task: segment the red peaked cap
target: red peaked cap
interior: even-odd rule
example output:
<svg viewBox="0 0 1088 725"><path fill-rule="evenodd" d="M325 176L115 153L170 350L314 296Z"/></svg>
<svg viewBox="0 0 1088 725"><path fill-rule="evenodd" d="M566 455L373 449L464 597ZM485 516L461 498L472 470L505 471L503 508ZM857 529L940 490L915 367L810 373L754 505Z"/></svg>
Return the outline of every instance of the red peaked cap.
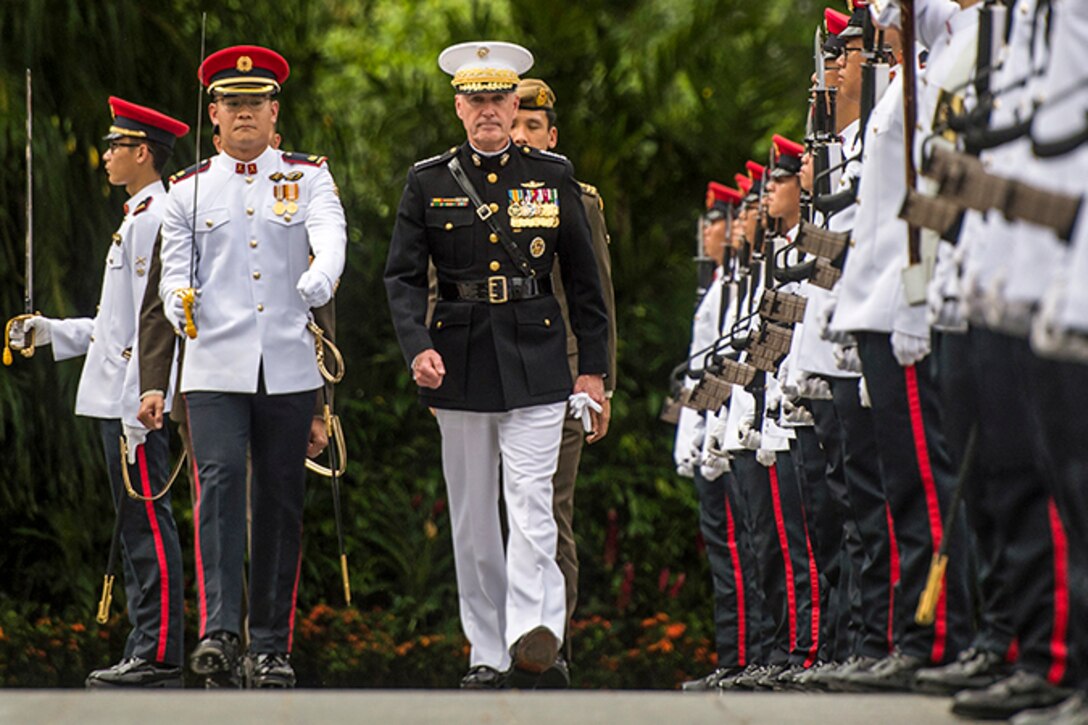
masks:
<svg viewBox="0 0 1088 725"><path fill-rule="evenodd" d="M805 150L803 145L788 139L776 133L772 138L775 151L775 168L771 178L793 175L799 173L801 166L801 160Z"/></svg>
<svg viewBox="0 0 1088 725"><path fill-rule="evenodd" d="M831 8L826 8L824 12L824 16L827 30L829 34L838 35L846 28L851 16Z"/></svg>
<svg viewBox="0 0 1088 725"><path fill-rule="evenodd" d="M750 177L755 181L761 181L766 170L764 166L754 161L750 160L746 162L746 168Z"/></svg>
<svg viewBox="0 0 1088 725"><path fill-rule="evenodd" d="M726 186L718 182L712 181L708 183L706 199L706 206L708 210L714 207L716 203L721 202L725 204L735 205L739 203L743 197L737 190Z"/></svg>
<svg viewBox="0 0 1088 725"><path fill-rule="evenodd" d="M289 64L279 53L264 47L249 45L240 45L226 48L209 55L203 62L198 70L198 80L207 86L209 92L217 91L226 94L246 93L250 94L265 93L277 93L290 72Z"/></svg>
<svg viewBox="0 0 1088 725"><path fill-rule="evenodd" d="M752 178L744 174L738 173L734 175L735 182L742 193L746 195L751 189L753 182Z"/></svg>
<svg viewBox="0 0 1088 725"><path fill-rule="evenodd" d="M114 140L122 137L141 138L161 144L172 149L176 138L186 135L189 130L189 125L150 108L138 105L110 95L108 100L113 121L105 140Z"/></svg>

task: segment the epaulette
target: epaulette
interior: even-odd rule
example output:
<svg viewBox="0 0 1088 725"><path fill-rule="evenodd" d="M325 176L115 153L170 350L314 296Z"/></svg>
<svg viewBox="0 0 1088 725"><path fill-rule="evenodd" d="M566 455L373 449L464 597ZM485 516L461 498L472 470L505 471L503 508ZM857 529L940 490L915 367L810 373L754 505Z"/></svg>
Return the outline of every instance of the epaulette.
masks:
<svg viewBox="0 0 1088 725"><path fill-rule="evenodd" d="M286 163L293 164L301 164L319 167L324 165L327 161L327 157L304 153L305 152L282 152L282 158Z"/></svg>
<svg viewBox="0 0 1088 725"><path fill-rule="evenodd" d="M132 212L132 216L134 217L138 215L147 210L150 206L153 200L154 196L149 196L138 204Z"/></svg>
<svg viewBox="0 0 1088 725"><path fill-rule="evenodd" d="M174 185L181 181L197 174L207 171L211 163L211 159L209 158L198 164L194 164L176 173L169 178L170 185Z"/></svg>
<svg viewBox="0 0 1088 725"><path fill-rule="evenodd" d="M578 181L580 187L583 195L591 197L595 199L598 206L602 212L604 209L604 203L598 189L594 186L590 184Z"/></svg>
<svg viewBox="0 0 1088 725"><path fill-rule="evenodd" d="M458 147L455 146L440 154L418 161L413 164L413 169L419 169L428 167L442 162L447 160L457 153Z"/></svg>

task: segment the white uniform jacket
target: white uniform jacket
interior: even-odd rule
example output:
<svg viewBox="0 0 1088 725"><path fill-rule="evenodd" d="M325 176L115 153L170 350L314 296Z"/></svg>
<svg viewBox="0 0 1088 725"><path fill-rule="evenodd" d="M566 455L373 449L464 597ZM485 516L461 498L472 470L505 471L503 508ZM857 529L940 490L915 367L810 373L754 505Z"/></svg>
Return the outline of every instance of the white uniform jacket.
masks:
<svg viewBox="0 0 1088 725"><path fill-rule="evenodd" d="M314 390L322 383L315 359L313 334L306 327L310 310L295 287L300 277L310 266L309 255L314 254L312 268L323 273L335 286L344 268L346 249L346 224L336 187L322 157L286 153L269 148L253 161L242 163L222 153L205 162L199 171L192 169L175 176L163 228L161 298L170 306L176 290L190 287L190 262L195 249L195 278L192 285L200 291L195 318L198 337L187 341L180 391L208 391L256 393L261 369L267 393L275 395ZM199 177L199 194L193 235L193 185Z"/></svg>
<svg viewBox="0 0 1088 725"><path fill-rule="evenodd" d="M86 354L77 393L75 411L77 415L109 419L123 419L134 426L139 396L137 350L138 317L146 284L146 274L150 266L150 258L167 202L166 190L161 181L156 181L135 193L125 205L125 216L112 238L106 257L101 296L95 317L58 320L51 330L54 358L59 361Z"/></svg>
<svg viewBox="0 0 1088 725"><path fill-rule="evenodd" d="M713 280L697 306L692 325L692 338L688 357L694 356L689 363L689 370L696 371L703 369L706 349L713 345L719 336L719 322L721 314L722 295L724 290L722 268L718 267L715 271ZM681 411L677 427L674 449L674 458L679 466L694 448L702 446L705 433L706 416L701 412L685 407ZM692 379L685 377L685 388L691 389L695 384Z"/></svg>

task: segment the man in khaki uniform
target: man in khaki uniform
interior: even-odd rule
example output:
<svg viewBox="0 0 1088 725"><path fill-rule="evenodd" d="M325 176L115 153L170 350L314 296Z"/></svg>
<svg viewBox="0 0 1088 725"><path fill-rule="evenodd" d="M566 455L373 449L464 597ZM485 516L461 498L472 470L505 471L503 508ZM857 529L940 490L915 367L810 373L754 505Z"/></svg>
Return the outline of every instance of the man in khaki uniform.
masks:
<svg viewBox="0 0 1088 725"><path fill-rule="evenodd" d="M598 428L586 435L580 420L568 418L565 423L557 470L553 482L554 489L553 508L558 528L557 561L565 579L568 619L573 615L578 593L578 560L572 525L574 506L574 490L583 442L593 443L606 436L611 414L611 399L616 383L616 327L614 293L612 283L608 233L603 212L603 201L595 187L579 181L582 191L582 201L591 231L593 251L599 272L602 291L609 318L609 372L604 382L607 397ZM543 150L555 149L558 139L557 117L554 107L556 99L554 92L544 81L536 79L522 79L517 88L520 104L511 134L515 145L526 145ZM567 301L561 284L556 284L555 294L561 306L566 324L568 357L573 376L578 371L577 342L569 322ZM567 678L565 663L561 661L555 669L561 670L560 677ZM552 279L559 282L558 261ZM571 648L568 637L568 657Z"/></svg>

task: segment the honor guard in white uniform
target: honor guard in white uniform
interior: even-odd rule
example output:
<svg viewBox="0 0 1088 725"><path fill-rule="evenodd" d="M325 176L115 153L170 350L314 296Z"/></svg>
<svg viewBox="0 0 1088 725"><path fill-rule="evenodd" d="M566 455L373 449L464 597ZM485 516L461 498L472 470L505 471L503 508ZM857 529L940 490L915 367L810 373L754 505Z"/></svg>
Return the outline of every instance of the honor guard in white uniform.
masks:
<svg viewBox="0 0 1088 725"><path fill-rule="evenodd" d="M604 375L608 368L608 321L580 189L565 156L513 144L510 135L519 102L516 92L520 74L531 68L532 54L518 45L490 41L464 43L445 49L438 65L453 76L456 111L466 130L465 144L414 165L408 174L387 259L385 283L398 339L425 404L435 409L442 436L443 468L448 490L462 626L471 645L470 666L462 687L536 686L540 675L557 663L558 647L565 634L567 608L563 575L556 562L557 529L553 511L553 483L567 402L572 390L566 333L550 277L557 254L578 349L578 376L573 385L576 400L604 405ZM438 298L430 324L426 324L428 262L436 269ZM504 543L499 518L500 467L509 534Z"/></svg>
<svg viewBox="0 0 1088 725"><path fill-rule="evenodd" d="M246 540L247 450L252 460L250 557L248 615L250 683L258 687L291 687L296 679L289 663L301 556L302 511L308 438L324 434L321 420L313 416L316 392L322 382L317 365L309 309L330 301L345 263L346 223L325 157L277 151L269 146L280 108L277 96L290 68L279 53L258 46L236 46L213 53L204 60L198 74L210 94L209 117L220 128L221 153L174 176L163 232L161 293L167 318L187 338L180 387L186 402L195 470L197 614L200 640L189 661L209 686L237 686L241 683L242 583Z"/></svg>
<svg viewBox="0 0 1088 725"><path fill-rule="evenodd" d="M166 431L149 431L136 421L138 390L137 334L139 311L152 251L168 200L160 175L177 139L189 131L188 125L148 108L112 96L109 101L113 121L105 140L110 144L102 159L111 185L124 186L130 198L124 205L124 216L107 249L100 304L94 318L53 319L35 316L25 322L37 345L52 344L55 360L86 356L76 397L75 414L98 419L112 492L120 525L128 615L133 628L126 641L123 658L119 664L92 672L86 680L87 687L182 687L183 642L183 579L181 555L169 492L154 501L131 499L124 491L125 466L132 489L147 499L161 492L168 475L169 443ZM22 347L23 331L13 329L12 346ZM123 436L127 437L127 461L122 455Z"/></svg>

